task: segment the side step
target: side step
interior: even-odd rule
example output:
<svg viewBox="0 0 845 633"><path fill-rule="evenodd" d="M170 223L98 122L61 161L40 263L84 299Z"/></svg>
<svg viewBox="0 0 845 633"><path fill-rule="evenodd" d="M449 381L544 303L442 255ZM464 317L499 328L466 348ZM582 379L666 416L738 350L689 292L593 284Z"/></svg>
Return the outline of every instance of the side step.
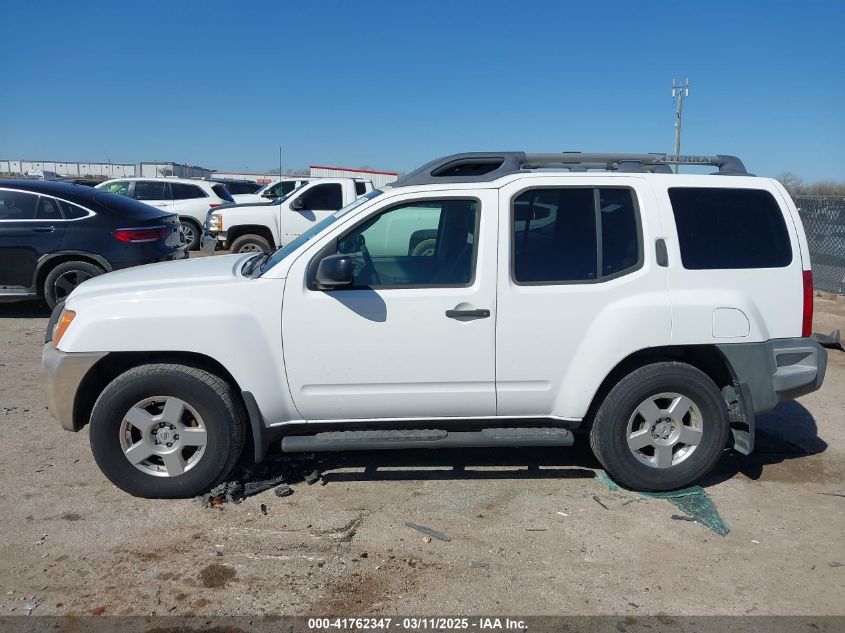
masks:
<svg viewBox="0 0 845 633"><path fill-rule="evenodd" d="M441 429L377 430L324 432L313 435L288 436L282 439L282 451L287 452L301 452L391 449L422 448L489 447L548 446L571 446L575 440L573 434L565 428L488 428L475 431L457 431L451 432Z"/></svg>

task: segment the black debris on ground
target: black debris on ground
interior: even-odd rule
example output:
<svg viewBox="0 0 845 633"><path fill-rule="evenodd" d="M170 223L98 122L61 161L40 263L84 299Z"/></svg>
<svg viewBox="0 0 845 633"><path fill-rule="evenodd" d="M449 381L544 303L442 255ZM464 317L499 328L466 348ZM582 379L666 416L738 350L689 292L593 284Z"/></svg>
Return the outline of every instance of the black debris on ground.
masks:
<svg viewBox="0 0 845 633"><path fill-rule="evenodd" d="M266 504L262 503L261 505L260 503L260 509L261 513L265 516L267 516L268 512L267 513L267 508Z"/></svg>
<svg viewBox="0 0 845 633"><path fill-rule="evenodd" d="M605 505L600 499L597 495L593 495L592 498L596 503L606 510L609 510L608 506Z"/></svg>
<svg viewBox="0 0 845 633"><path fill-rule="evenodd" d="M695 522L694 518L686 515L672 514L671 517L672 520L683 521L691 522Z"/></svg>
<svg viewBox="0 0 845 633"><path fill-rule="evenodd" d="M308 480L311 476L320 479L322 462L316 459L313 454L292 455L287 453L269 457L261 464L245 463L238 466L229 480L218 485L196 498L205 508L216 507L228 502L238 504L247 498L273 488L278 488L276 495L282 497L292 494L294 490L288 485Z"/></svg>
<svg viewBox="0 0 845 633"><path fill-rule="evenodd" d="M449 542L453 539L446 534L425 526L409 522L406 522L405 525L410 528L411 528L436 539L447 542Z"/></svg>
<svg viewBox="0 0 845 633"><path fill-rule="evenodd" d="M312 485L317 482L320 478L321 474L317 469L308 474L304 476L305 481L308 485Z"/></svg>

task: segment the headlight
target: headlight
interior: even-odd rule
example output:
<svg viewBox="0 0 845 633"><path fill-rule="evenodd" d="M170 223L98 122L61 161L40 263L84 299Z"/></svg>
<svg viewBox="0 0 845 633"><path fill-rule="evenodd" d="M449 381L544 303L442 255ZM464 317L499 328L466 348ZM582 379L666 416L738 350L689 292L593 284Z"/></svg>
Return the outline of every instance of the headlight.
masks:
<svg viewBox="0 0 845 633"><path fill-rule="evenodd" d="M223 226L222 216L219 214L210 214L208 221L208 226L209 230L220 232Z"/></svg>
<svg viewBox="0 0 845 633"><path fill-rule="evenodd" d="M54 347L58 347L58 344L76 315L75 311L69 310L64 310L57 322L54 330L52 339L53 341Z"/></svg>

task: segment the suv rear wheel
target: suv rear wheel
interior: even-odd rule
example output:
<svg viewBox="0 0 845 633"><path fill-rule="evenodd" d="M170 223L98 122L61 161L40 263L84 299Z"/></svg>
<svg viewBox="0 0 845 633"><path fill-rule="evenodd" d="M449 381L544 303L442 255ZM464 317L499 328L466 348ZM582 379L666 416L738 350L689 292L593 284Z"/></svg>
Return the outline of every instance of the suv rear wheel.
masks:
<svg viewBox="0 0 845 633"><path fill-rule="evenodd" d="M96 462L108 479L118 487L135 496L166 498L189 497L202 493L224 479L236 464L244 447L245 415L234 391L230 385L217 376L199 368L178 364L161 363L138 366L120 375L106 387L95 404L91 417L90 443Z"/></svg>
<svg viewBox="0 0 845 633"><path fill-rule="evenodd" d="M677 489L696 481L713 468L727 444L729 431L728 411L718 387L707 375L690 365L674 362L662 362L643 367L626 376L611 390L598 410L590 435L590 443L597 458L614 479L625 486L642 491L657 491Z"/></svg>
<svg viewBox="0 0 845 633"><path fill-rule="evenodd" d="M68 261L57 265L46 276L43 289L44 298L51 310L59 303L65 300L70 293L82 282L104 273L103 269L89 262L81 261Z"/></svg>
<svg viewBox="0 0 845 633"><path fill-rule="evenodd" d="M269 241L265 238L261 236L253 234L248 234L237 238L233 241L230 250L232 254L248 253L253 252L268 252L272 250Z"/></svg>

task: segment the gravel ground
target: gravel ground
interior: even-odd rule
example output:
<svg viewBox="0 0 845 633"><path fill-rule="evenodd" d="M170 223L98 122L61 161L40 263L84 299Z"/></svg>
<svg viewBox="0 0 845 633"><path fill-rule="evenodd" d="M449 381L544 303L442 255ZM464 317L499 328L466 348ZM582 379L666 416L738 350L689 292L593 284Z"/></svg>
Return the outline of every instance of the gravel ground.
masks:
<svg viewBox="0 0 845 633"><path fill-rule="evenodd" d="M87 429L77 434L63 432L47 412L38 374L46 311L32 304L0 304L0 533L0 615L22 615L33 604L33 615L134 614L441 614L482 613L646 615L753 614L845 615L845 431L843 427L845 353L832 351L824 389L758 418L758 452L748 458L728 453L705 486L732 531L723 538L700 524L670 519L678 510L667 501L604 488L593 476L598 465L585 448L529 450L403 451L327 456L320 484L294 483L294 495L280 499L270 490L236 504L204 509L197 501L136 500L112 486L96 469L88 444ZM817 299L816 330L826 332L845 325L845 300ZM447 533L451 541L432 539L404 525L409 521Z"/></svg>

